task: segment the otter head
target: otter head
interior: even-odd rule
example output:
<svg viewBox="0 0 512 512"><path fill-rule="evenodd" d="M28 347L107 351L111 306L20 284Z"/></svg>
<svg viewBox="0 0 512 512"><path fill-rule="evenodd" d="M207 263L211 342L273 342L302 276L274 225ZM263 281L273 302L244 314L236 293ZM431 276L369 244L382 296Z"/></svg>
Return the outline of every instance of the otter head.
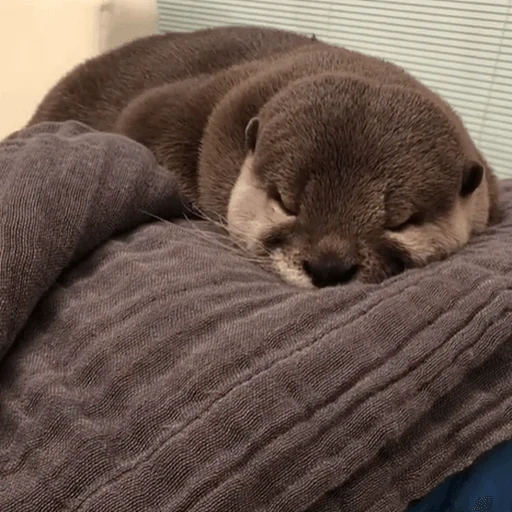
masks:
<svg viewBox="0 0 512 512"><path fill-rule="evenodd" d="M272 267L285 281L299 286L316 287L343 284L355 279L375 283L409 268L418 267L443 258L465 245L473 233L482 231L488 223L490 206L486 172L466 134L462 137L449 112L432 98L410 88L380 85L349 76L327 74L297 81L275 95L246 126L245 135L247 156L231 193L227 217L229 231L253 253L268 257Z"/></svg>

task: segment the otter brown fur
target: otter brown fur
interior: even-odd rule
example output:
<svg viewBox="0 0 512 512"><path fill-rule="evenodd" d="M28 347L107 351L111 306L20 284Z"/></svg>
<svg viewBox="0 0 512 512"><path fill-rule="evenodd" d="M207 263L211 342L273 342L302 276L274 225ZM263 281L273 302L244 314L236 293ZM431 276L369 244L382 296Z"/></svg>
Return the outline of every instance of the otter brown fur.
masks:
<svg viewBox="0 0 512 512"><path fill-rule="evenodd" d="M493 172L476 147L459 117L442 99L397 65L290 32L256 27L223 27L182 34L165 34L138 40L80 65L57 84L43 100L30 122L79 120L97 129L125 134L152 149L159 163L177 175L186 198L208 217L224 220L231 236L253 254L266 259L287 282L305 286L324 286L346 282L354 278L374 283L410 267L416 267L443 258L464 246L472 234L481 232L498 217L497 185Z"/></svg>

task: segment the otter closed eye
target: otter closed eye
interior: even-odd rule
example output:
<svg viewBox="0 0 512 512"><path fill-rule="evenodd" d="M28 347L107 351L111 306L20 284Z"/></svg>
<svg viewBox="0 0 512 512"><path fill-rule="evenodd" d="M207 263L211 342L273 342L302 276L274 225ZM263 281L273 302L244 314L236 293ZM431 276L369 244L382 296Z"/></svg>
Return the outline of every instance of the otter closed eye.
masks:
<svg viewBox="0 0 512 512"><path fill-rule="evenodd" d="M281 194L275 186L270 188L269 196L278 206L285 214L291 217L295 217L296 213L293 208L286 205Z"/></svg>
<svg viewBox="0 0 512 512"><path fill-rule="evenodd" d="M387 230L395 232L400 232L404 230L410 226L420 226L423 221L423 217L420 213L410 215L405 221L392 224L387 226Z"/></svg>

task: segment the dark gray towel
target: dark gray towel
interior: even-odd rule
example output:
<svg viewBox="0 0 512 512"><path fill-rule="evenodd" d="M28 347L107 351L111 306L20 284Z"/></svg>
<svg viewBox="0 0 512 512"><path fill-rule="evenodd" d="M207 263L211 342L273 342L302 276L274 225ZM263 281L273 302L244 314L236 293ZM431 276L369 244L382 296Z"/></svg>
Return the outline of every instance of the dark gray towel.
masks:
<svg viewBox="0 0 512 512"><path fill-rule="evenodd" d="M497 443L512 437L512 182L502 183L506 214L502 224L447 261L407 273L378 286L354 285L317 291L297 290L226 248L223 238L187 220L147 223L154 216L176 219L183 211L172 177L157 167L151 154L138 144L119 136L96 133L81 124L71 123L33 126L0 145L0 504L0 512L96 511L101 512L185 511L226 512L269 511L398 511Z"/></svg>

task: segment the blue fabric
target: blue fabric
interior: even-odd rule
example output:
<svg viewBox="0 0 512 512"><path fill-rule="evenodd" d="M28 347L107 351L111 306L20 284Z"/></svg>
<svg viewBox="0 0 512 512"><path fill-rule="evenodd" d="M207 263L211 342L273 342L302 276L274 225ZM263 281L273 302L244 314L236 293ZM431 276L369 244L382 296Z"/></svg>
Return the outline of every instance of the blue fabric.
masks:
<svg viewBox="0 0 512 512"><path fill-rule="evenodd" d="M467 469L447 479L422 499L409 507L408 512L512 512L512 440L498 446L483 456Z"/></svg>

